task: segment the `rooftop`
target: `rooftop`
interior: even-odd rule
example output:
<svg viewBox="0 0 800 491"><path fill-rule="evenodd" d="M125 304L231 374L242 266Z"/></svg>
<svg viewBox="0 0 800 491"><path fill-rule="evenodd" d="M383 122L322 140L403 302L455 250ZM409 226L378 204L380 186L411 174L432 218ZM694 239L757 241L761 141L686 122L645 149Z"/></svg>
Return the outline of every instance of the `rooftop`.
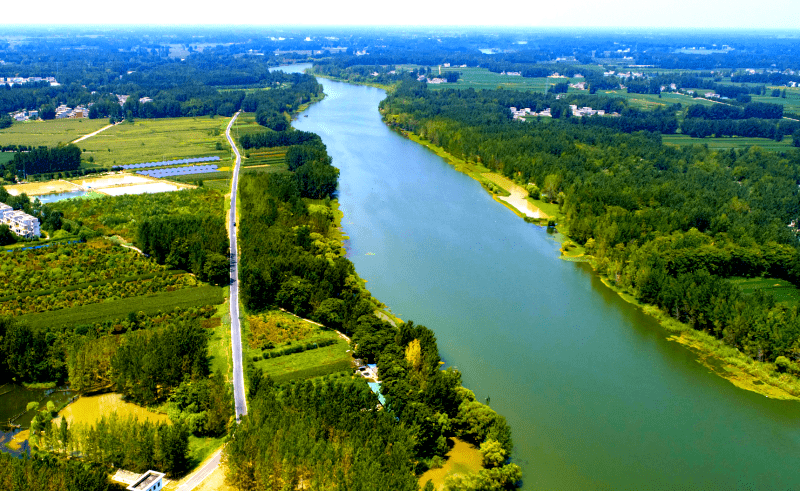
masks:
<svg viewBox="0 0 800 491"><path fill-rule="evenodd" d="M147 472L141 475L139 479L125 489L135 491L141 491L145 490L150 486L156 481L162 478L165 474L150 470L149 470Z"/></svg>

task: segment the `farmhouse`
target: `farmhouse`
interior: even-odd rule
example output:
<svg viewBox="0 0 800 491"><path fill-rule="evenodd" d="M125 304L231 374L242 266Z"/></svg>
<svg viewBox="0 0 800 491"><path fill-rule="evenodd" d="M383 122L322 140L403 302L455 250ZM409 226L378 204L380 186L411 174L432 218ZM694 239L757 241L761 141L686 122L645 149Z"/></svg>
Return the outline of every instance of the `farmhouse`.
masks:
<svg viewBox="0 0 800 491"><path fill-rule="evenodd" d="M7 225L15 235L27 238L39 237L41 234L39 220L32 216L20 211L16 211L10 206L0 202L0 223Z"/></svg>
<svg viewBox="0 0 800 491"><path fill-rule="evenodd" d="M141 475L138 480L129 485L126 489L130 491L157 491L162 489L164 473L149 470Z"/></svg>

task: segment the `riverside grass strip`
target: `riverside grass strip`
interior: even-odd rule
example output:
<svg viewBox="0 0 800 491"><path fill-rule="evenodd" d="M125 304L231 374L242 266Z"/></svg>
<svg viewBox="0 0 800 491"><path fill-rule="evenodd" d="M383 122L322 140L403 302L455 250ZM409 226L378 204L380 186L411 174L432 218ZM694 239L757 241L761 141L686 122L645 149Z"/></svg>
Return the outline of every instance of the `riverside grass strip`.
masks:
<svg viewBox="0 0 800 491"><path fill-rule="evenodd" d="M225 300L222 287L212 286L200 286L192 288L187 288L174 291L120 299L114 301L97 303L65 309L32 314L23 315L18 318L32 327L48 328L66 326L88 324L125 318L130 312L143 312L151 316L161 311L168 311L178 308L198 307L207 305L222 304Z"/></svg>

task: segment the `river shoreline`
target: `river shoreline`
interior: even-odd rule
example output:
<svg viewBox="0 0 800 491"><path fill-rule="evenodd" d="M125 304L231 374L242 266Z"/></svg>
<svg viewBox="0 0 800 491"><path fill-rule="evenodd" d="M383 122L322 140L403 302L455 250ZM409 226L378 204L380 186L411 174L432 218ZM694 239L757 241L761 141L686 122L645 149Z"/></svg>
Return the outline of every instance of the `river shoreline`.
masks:
<svg viewBox="0 0 800 491"><path fill-rule="evenodd" d="M697 355L697 361L718 376L727 380L739 388L760 394L772 399L800 401L800 378L784 373L777 376L774 363L762 362L750 358L738 350L707 334L677 321L654 306L641 303L625 291L613 285L607 277L596 272L604 285L616 293L627 302L636 306L659 322L668 335L666 339L679 343ZM457 170L471 177L482 184L485 190L491 194L494 199L504 205L518 216L525 219L526 215L502 198L502 194L512 194L498 185L500 192L495 192L485 185L486 174L496 175L502 179L506 178L480 165L468 162L451 155L442 148L410 132L397 130L405 137L427 148L443 158ZM562 246L560 258L567 261L588 262L595 269L592 256L585 255L582 247L568 252ZM555 235L554 240L564 245L568 239L568 223L563 223L566 217L556 212L555 217L563 232ZM530 220L526 221L540 225L547 225L547 219ZM384 117L384 123L388 123Z"/></svg>

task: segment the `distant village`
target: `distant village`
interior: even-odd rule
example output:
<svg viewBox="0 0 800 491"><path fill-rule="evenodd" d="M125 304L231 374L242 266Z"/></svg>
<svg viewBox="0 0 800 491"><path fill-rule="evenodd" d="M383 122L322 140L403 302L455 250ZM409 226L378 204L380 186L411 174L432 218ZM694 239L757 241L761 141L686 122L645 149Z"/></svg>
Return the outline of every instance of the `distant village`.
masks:
<svg viewBox="0 0 800 491"><path fill-rule="evenodd" d="M539 112L532 111L531 108L525 108L519 109L513 106L509 108L515 120L524 120L528 117L552 117L551 109L547 108ZM604 110L595 110L590 107L577 107L577 105L569 105L573 117L595 116L607 116L616 117L621 116L615 112L607 114Z"/></svg>
<svg viewBox="0 0 800 491"><path fill-rule="evenodd" d="M80 105L72 108L64 104L59 105L55 110L55 119L89 118L89 110L94 103L90 102L84 106ZM54 77L30 77L26 78L18 77L13 77L6 78L0 77L0 85L6 84L11 86L37 82L49 82L51 86L56 86L60 85ZM39 119L40 115L39 110L33 109L23 109L18 111L9 113L10 117L19 122ZM128 95L111 94L116 97L120 105L123 106L130 96ZM142 104L154 101L149 97L141 97L138 102Z"/></svg>

